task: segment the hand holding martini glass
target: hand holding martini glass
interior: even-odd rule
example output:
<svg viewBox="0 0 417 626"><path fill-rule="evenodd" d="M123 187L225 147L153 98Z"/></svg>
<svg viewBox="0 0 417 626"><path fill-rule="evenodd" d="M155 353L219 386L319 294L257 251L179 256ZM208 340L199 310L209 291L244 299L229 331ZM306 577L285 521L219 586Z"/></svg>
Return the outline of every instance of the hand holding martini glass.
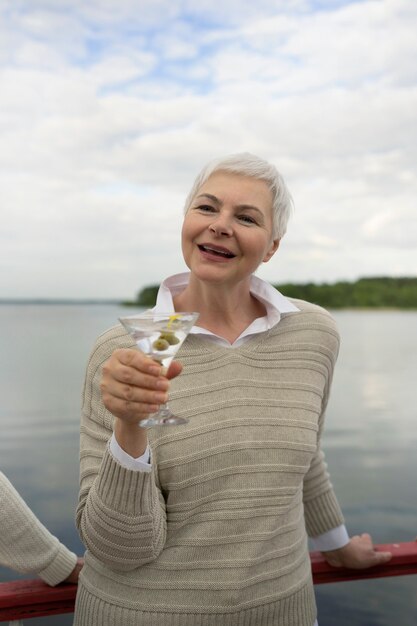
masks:
<svg viewBox="0 0 417 626"><path fill-rule="evenodd" d="M164 367L168 368L198 317L198 313L188 312L165 313L148 311L130 316L120 317L119 320L126 330L134 339L138 348L145 354ZM167 404L160 405L158 412L140 421L139 425L143 427L159 425L163 426L185 424L188 420L174 415Z"/></svg>

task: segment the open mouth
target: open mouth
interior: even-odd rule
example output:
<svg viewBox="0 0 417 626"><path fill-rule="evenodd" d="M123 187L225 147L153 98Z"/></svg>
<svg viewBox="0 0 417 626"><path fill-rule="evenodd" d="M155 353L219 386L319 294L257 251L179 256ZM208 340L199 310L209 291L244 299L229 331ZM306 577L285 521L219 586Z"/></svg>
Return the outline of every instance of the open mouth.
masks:
<svg viewBox="0 0 417 626"><path fill-rule="evenodd" d="M218 247L217 246L205 245L199 244L198 247L200 251L217 256L225 258L234 258L236 255L224 248Z"/></svg>

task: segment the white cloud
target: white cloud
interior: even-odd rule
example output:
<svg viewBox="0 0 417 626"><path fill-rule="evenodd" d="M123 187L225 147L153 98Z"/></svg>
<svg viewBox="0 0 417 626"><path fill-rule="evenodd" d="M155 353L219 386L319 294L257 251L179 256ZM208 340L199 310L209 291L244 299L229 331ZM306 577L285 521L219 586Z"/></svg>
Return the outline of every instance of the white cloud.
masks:
<svg viewBox="0 0 417 626"><path fill-rule="evenodd" d="M131 297L141 286L158 281L168 272L184 268L178 244L183 201L195 175L208 159L230 152L249 150L274 161L284 174L295 200L296 212L279 252L259 273L270 280L328 280L369 274L416 274L416 135L417 85L415 68L417 7L411 0L330 4L315 12L308 2L254 3L227 0L214 8L213 3L159 2L124 0L116 5L105 0L56 2L39 0L35 5L9 2L0 30L0 79L2 86L0 113L0 210L2 222L0 261L7 271L0 274L0 295Z"/></svg>

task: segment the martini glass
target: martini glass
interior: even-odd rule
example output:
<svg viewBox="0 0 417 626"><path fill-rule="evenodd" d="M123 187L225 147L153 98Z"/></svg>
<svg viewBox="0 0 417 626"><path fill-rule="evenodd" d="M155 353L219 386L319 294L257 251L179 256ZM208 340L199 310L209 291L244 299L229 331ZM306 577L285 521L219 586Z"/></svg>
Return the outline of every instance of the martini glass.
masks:
<svg viewBox="0 0 417 626"><path fill-rule="evenodd" d="M186 312L165 313L149 311L130 316L119 317L120 322L135 341L137 346L141 351L166 368L168 368L198 317L198 313ZM163 426L185 424L189 420L173 415L167 403L161 405L158 412L140 421L139 425L143 427L159 425Z"/></svg>

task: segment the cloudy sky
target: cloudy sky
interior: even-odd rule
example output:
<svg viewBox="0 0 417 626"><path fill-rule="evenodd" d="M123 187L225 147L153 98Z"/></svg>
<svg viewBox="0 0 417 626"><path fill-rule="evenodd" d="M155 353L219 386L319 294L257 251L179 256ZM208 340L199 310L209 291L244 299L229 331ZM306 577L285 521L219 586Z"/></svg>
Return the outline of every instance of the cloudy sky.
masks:
<svg viewBox="0 0 417 626"><path fill-rule="evenodd" d="M0 297L132 298L144 286L161 281L166 275L184 269L179 243L183 201L196 174L209 159L234 152L251 151L275 163L286 179L295 203L295 212L278 254L258 274L274 283L339 280L382 275L417 275L417 67L417 2L413 0L198 0L0 0Z"/></svg>

